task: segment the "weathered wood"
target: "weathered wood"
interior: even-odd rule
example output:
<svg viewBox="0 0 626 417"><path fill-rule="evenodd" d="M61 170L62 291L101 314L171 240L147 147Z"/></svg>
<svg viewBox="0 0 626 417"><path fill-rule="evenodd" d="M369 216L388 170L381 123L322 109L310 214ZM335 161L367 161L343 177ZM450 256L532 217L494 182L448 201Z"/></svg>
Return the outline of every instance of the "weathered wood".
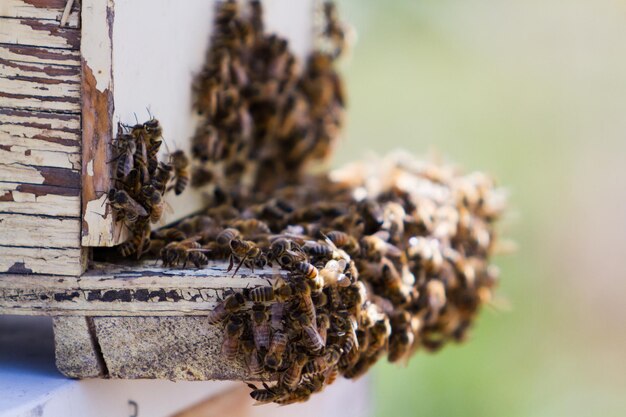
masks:
<svg viewBox="0 0 626 417"><path fill-rule="evenodd" d="M81 46L82 66L82 203L83 210L82 246L113 246L124 240L126 235L115 229L115 224L111 210L103 210L102 192L111 189L111 167L109 163L112 157L113 111L112 44L113 5L99 0L85 0L82 5L83 9L81 16L83 29Z"/></svg>
<svg viewBox="0 0 626 417"><path fill-rule="evenodd" d="M79 189L73 189L50 186L0 182L0 212L5 213L32 214L42 214L50 216L75 217L80 218L80 202Z"/></svg>
<svg viewBox="0 0 626 417"><path fill-rule="evenodd" d="M0 276L0 314L88 315L93 316L157 316L206 315L224 296L224 292L233 289L251 289L257 286L267 285L277 276L285 272L277 269L268 268L252 271L243 266L234 278L227 270L226 263L213 263L202 269L165 269L155 266L151 261L140 265L134 264L123 266L104 264L97 264L80 277L68 277L61 280L43 276L39 277L31 277L26 282L22 277L9 275Z"/></svg>
<svg viewBox="0 0 626 417"><path fill-rule="evenodd" d="M63 218L47 217L39 215L28 215L4 213L0 213L0 226L4 232L2 238L2 244L10 246L33 246L51 248L76 248L80 247L80 220L72 218Z"/></svg>
<svg viewBox="0 0 626 417"><path fill-rule="evenodd" d="M80 45L80 31L76 29L59 26L59 22L50 20L12 18L0 17L0 43L6 44L25 45L77 50Z"/></svg>
<svg viewBox="0 0 626 417"><path fill-rule="evenodd" d="M0 58L17 62L23 62L41 64L50 64L76 67L80 67L80 53L76 50L72 50L22 45L0 44Z"/></svg>
<svg viewBox="0 0 626 417"><path fill-rule="evenodd" d="M36 111L4 108L0 107L0 143L19 144L21 140L29 139L41 141L41 144L31 147L35 149L58 150L71 152L80 147L80 115ZM8 142L9 138L19 142ZM25 147L30 142L24 141Z"/></svg>
<svg viewBox="0 0 626 417"><path fill-rule="evenodd" d="M80 154L45 150L33 149L26 146L16 145L7 145L2 143L0 138L0 160L7 161L11 161L11 163L24 165L67 168L78 172L80 164Z"/></svg>
<svg viewBox="0 0 626 417"><path fill-rule="evenodd" d="M15 182L29 184L38 184L63 187L66 188L80 188L80 173L73 169L49 167L40 166L24 165L9 161L9 163L0 163L0 182Z"/></svg>
<svg viewBox="0 0 626 417"><path fill-rule="evenodd" d="M31 247L12 247L0 245L0 272L12 274L46 274L47 283L59 278L50 275L69 275L78 276L84 269L81 261L81 249L77 248L67 249L58 249ZM23 283L33 278L34 276L25 277L22 275L14 275L19 282ZM7 276L0 274L0 282Z"/></svg>
<svg viewBox="0 0 626 417"><path fill-rule="evenodd" d="M80 72L78 68L72 67L43 64L22 63L0 59L0 90L5 94L39 97L57 97L63 99L80 99Z"/></svg>
<svg viewBox="0 0 626 417"><path fill-rule="evenodd" d="M60 23L66 4L66 0L4 0L0 11L0 17L23 18L31 18L43 20L52 20ZM77 28L79 25L79 7L73 6L68 16L66 27Z"/></svg>

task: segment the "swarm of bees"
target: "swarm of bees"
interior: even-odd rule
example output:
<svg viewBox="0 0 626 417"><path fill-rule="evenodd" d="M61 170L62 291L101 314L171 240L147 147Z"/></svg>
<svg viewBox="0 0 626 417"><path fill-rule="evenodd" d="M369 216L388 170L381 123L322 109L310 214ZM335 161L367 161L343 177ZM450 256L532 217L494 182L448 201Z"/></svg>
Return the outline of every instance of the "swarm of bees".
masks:
<svg viewBox="0 0 626 417"><path fill-rule="evenodd" d="M202 267L213 261L227 262L234 276L243 267L252 271L272 267L276 276L265 285L230 291L208 315L209 324L223 327L222 355L229 361L244 360L252 380L261 381L261 385L249 383L252 398L261 403L289 404L304 401L340 377L357 378L384 356L391 362L405 363L417 349L436 351L450 341L463 341L481 305L490 301L499 273L488 261L495 242L494 224L504 208L504 196L489 177L480 173L463 175L451 166L422 162L403 154L394 154L381 161L351 165L337 171L315 176L305 174L307 164L327 157L341 127L344 102L341 82L332 65L346 48L346 38L332 2L324 4L326 47L312 53L302 73L285 39L264 33L261 2L252 0L246 9L233 0L218 3L212 43L205 68L196 85L196 108L203 118L193 141L193 186L203 186L209 197L209 205L202 213L150 233L153 206L173 181L176 192L187 184L187 159L172 155L170 164L152 161L154 140L149 134L144 141L147 158L135 157L137 146L128 148L126 142L139 143L132 131L118 140L120 160L132 155L136 163L119 162L116 179L123 186L113 191L113 207L139 237L124 254L158 258L165 267ZM127 196L135 201L133 213L128 209ZM142 129L154 121L133 128Z"/></svg>
<svg viewBox="0 0 626 417"><path fill-rule="evenodd" d="M343 38L339 34L342 25L337 21L333 3L328 3L328 37L336 47L327 52L313 51L303 70L298 60L289 49L288 41L277 35L264 32L261 1L251 1L246 9L236 1L227 1L218 4L211 43L204 69L197 78L195 88L195 107L202 119L193 138L192 154L197 163L194 169L193 185L213 187L217 184L228 189L236 185L242 194L253 190L270 192L278 182L298 183L310 162L327 158L341 128L345 101L342 83L332 64L344 48Z"/></svg>
<svg viewBox="0 0 626 417"><path fill-rule="evenodd" d="M131 233L131 237L118 248L121 255L126 257L134 255L138 259L149 250L155 250L153 246L159 242L151 242L151 224L158 223L162 217L165 205L163 197L168 191L173 190L177 196L183 192L189 181L189 158L180 150L173 152L169 157L169 162L159 161L158 153L162 143L162 127L157 119L152 118L144 123L138 123L133 126L118 125L118 133L113 144L114 156L112 161L114 186L108 191L108 201L114 212L115 220L123 223Z"/></svg>

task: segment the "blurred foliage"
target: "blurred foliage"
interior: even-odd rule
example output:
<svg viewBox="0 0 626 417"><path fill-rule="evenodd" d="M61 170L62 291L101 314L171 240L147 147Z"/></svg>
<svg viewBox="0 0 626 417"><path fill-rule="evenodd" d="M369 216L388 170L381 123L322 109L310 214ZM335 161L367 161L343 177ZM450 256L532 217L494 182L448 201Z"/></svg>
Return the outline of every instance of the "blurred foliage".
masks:
<svg viewBox="0 0 626 417"><path fill-rule="evenodd" d="M469 170L480 169L492 174L511 191L509 219L504 221L501 233L516 240L520 249L513 255L495 259L502 271L501 293L511 302L512 311L495 313L484 310L467 344L447 347L435 355L419 352L405 369L385 363L377 364L374 387L377 416L626 416L626 356L625 306L606 304L625 288L626 269L622 264L608 265L603 290L593 286L591 279L602 251L590 252L592 244L619 253L611 242L624 243L624 220L614 229L598 222L607 220L590 212L605 205L618 204L625 210L626 181L624 127L619 112L626 108L626 44L625 7L618 2L551 1L443 0L401 1L339 0L342 15L356 27L359 37L353 55L344 67L349 93L348 136L340 146L335 164L361 157L366 149L382 153L399 146L421 155L436 154ZM624 190L619 199L602 180L607 176ZM623 168L605 172L614 162Z"/></svg>

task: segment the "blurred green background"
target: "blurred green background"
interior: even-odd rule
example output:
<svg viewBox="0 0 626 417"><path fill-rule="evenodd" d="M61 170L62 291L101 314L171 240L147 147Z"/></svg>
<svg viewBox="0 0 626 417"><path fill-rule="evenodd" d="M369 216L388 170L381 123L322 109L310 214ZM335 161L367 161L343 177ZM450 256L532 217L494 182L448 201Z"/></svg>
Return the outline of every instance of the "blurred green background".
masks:
<svg viewBox="0 0 626 417"><path fill-rule="evenodd" d="M374 371L375 416L626 416L626 177L626 5L625 1L541 0L431 0L409 1L339 0L343 17L354 25L359 36L352 58L344 66L350 97L347 136L339 148L337 164L364 156L364 148L383 153L398 146L425 156L433 150L468 170L486 170L511 191L509 215L502 225L502 232L520 245L516 254L495 259L502 271L501 293L512 303L512 311L497 313L484 309L467 345L449 346L434 356L420 351L405 368L381 362Z"/></svg>

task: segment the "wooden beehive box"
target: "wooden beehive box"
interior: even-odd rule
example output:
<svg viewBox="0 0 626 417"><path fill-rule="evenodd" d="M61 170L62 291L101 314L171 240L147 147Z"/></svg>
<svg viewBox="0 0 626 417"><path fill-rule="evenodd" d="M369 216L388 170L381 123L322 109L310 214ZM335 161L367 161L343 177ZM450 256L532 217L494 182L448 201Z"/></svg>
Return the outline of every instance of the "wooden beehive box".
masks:
<svg viewBox="0 0 626 417"><path fill-rule="evenodd" d="M200 0L177 2L162 0L4 0L0 5L0 237L0 314L54 314L58 367L67 375L77 377L104 376L134 378L205 379L243 379L246 375L241 363L225 364L217 353L221 329L206 325L204 316L224 289L265 282L262 276L251 277L244 267L238 278L224 280L224 266L218 265L198 271L164 271L151 265L118 266L93 264L90 260L91 248L116 245L125 239L124 231L118 229L104 203L110 184L111 143L118 122L135 124L135 112L141 121L155 114L163 124L165 141L179 149L187 149L196 122L191 109L191 82L205 60L215 2ZM274 0L265 4L267 27L287 37L295 51L302 56L310 49L313 30L313 1ZM200 208L202 196L188 189L183 197L169 202L177 216L184 216Z"/></svg>

